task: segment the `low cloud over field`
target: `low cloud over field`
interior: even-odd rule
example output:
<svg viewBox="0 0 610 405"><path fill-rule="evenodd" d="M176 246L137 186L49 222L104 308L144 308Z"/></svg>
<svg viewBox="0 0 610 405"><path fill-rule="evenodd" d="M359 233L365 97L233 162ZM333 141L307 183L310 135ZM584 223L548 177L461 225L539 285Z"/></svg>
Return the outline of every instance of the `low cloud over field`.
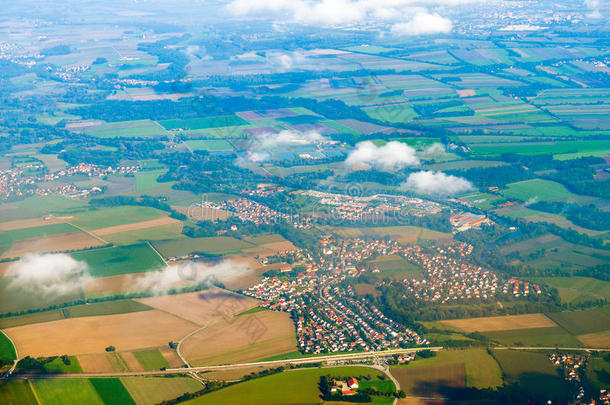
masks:
<svg viewBox="0 0 610 405"><path fill-rule="evenodd" d="M345 161L346 164L351 167L362 165L366 165L381 170L394 170L403 168L409 166L416 166L420 163L419 159L416 155L416 150L404 143L396 141L387 142L384 146L376 146L371 140L357 143L356 148L349 154Z"/></svg>
<svg viewBox="0 0 610 405"><path fill-rule="evenodd" d="M201 284L211 286L220 283L225 283L242 276L251 270L244 264L237 263L227 260L213 265L202 263L189 262L168 266L162 270L148 272L134 279L131 288L134 290L149 290L156 294L163 294L173 288L189 283Z"/></svg>
<svg viewBox="0 0 610 405"><path fill-rule="evenodd" d="M397 23L392 26L391 31L394 34L399 36L422 35L427 34L450 33L454 27L450 19L442 17L437 13L432 14L425 12L419 12L412 19L406 22Z"/></svg>
<svg viewBox="0 0 610 405"><path fill-rule="evenodd" d="M271 155L264 149L285 146L311 144L330 141L329 139L317 131L307 131L303 132L295 130L283 130L278 133L267 133L257 136L256 140L252 141L246 152L246 156L237 159L235 164L242 166L248 163L257 163L271 160Z"/></svg>
<svg viewBox="0 0 610 405"><path fill-rule="evenodd" d="M409 189L413 189L419 192L430 194L439 194L448 195L470 190L474 189L473 185L467 180L463 178L451 175L448 175L442 172L426 171L420 171L415 173L410 174L406 181L402 186Z"/></svg>
<svg viewBox="0 0 610 405"><path fill-rule="evenodd" d="M86 262L78 261L65 254L49 254L32 254L26 255L18 261L8 267L6 275L14 277L8 285L9 288L17 288L34 293L40 293L45 296L59 296L80 291L86 283L92 280Z"/></svg>

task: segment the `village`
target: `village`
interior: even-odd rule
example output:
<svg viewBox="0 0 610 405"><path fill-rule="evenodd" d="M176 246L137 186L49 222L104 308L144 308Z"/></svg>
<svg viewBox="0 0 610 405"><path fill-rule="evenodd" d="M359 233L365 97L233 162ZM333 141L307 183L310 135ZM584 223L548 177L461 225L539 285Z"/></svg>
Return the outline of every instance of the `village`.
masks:
<svg viewBox="0 0 610 405"><path fill-rule="evenodd" d="M461 242L453 242L446 246L436 248L432 253L417 245L404 247L394 240L360 239L340 240L332 235L320 240L320 252L296 251L286 251L270 258L262 258L261 263L285 261L292 264L280 267L277 275L265 277L257 284L242 292L262 301L261 307L291 313L296 329L299 349L304 353L319 353L364 350L379 350L416 345L429 345L428 341L416 332L388 317L367 298L356 293L352 281L365 274L374 274L379 272L376 266L367 261L379 256L399 255L424 270L424 278L408 278L398 281L382 278L375 285L376 289L386 284L399 283L405 287L405 293L418 302L450 303L468 300L486 300L503 293L510 294L516 297L542 293L540 286L513 278L502 283L495 273L470 263L463 259L472 252L472 246Z"/></svg>
<svg viewBox="0 0 610 405"><path fill-rule="evenodd" d="M41 175L27 175L26 171L37 170L44 170L44 166L39 163L32 163L18 168L13 168L4 170L0 170L0 197L4 199L8 199L12 197L22 197L34 195L50 195L52 194L61 195L72 198L85 198L91 195L99 194L103 192L102 188L97 186L85 187L78 187L69 183L64 183L58 184L57 181L73 176L102 177L110 175L133 175L140 171L141 167L137 165L110 167L105 167L83 163L50 173L45 173Z"/></svg>

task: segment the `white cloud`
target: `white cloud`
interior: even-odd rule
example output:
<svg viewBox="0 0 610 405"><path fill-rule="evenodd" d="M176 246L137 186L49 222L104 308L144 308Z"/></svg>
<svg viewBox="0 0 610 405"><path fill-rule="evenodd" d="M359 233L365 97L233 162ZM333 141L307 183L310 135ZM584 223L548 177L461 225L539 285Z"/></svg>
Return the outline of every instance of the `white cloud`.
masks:
<svg viewBox="0 0 610 405"><path fill-rule="evenodd" d="M443 144L438 142L435 142L430 145L424 149L423 154L424 157L429 158L437 158L445 156L447 154L445 148Z"/></svg>
<svg viewBox="0 0 610 405"><path fill-rule="evenodd" d="M445 33L449 33L453 28L452 22L447 18L442 17L437 13L430 14L428 13L422 12L415 15L410 21L397 23L392 26L391 31L394 35L402 36L419 35Z"/></svg>
<svg viewBox="0 0 610 405"><path fill-rule="evenodd" d="M419 192L431 194L441 194L446 195L453 194L474 189L473 185L467 180L463 178L451 175L448 175L442 172L426 171L418 171L420 172L411 173L407 179L407 180L402 186L406 188L413 189Z"/></svg>
<svg viewBox="0 0 610 405"><path fill-rule="evenodd" d="M246 265L226 260L214 265L192 262L187 262L175 265L168 266L162 270L148 272L134 279L131 284L131 288L137 291L142 290L149 290L156 294L164 294L170 289L182 286L186 283L192 283L210 286L220 283L225 283L243 275L251 269Z"/></svg>
<svg viewBox="0 0 610 405"><path fill-rule="evenodd" d="M31 293L38 293L44 296L58 296L81 291L84 285L92 279L89 273L87 263L76 260L65 254L49 254L30 254L26 255L19 260L8 267L6 275L13 278L8 285L9 288L17 288L22 289Z"/></svg>
<svg viewBox="0 0 610 405"><path fill-rule="evenodd" d="M330 140L317 131L307 131L303 132L292 130L283 130L278 133L270 133L264 134L258 138L263 148L285 145L314 144L313 143L327 142Z"/></svg>
<svg viewBox="0 0 610 405"><path fill-rule="evenodd" d="M416 150L404 143L396 141L392 141L380 146L376 146L372 141L365 141L357 144L355 149L349 154L345 161L348 166L366 165L383 170L394 170L409 166L415 166L419 164L419 160L416 155Z"/></svg>
<svg viewBox="0 0 610 405"><path fill-rule="evenodd" d="M272 18L277 22L294 22L304 24L328 25L365 24L375 24L386 22L401 22L403 16L415 16L408 21L410 29L396 25L396 30L402 34L415 32L419 34L445 32L451 31L451 22L435 13L431 15L425 10L429 7L444 6L453 6L466 3L479 2L484 0L232 0L227 3L225 9L230 13L237 16L262 16ZM432 29L427 24L434 24Z"/></svg>
<svg viewBox="0 0 610 405"><path fill-rule="evenodd" d="M586 14L586 17L593 19L599 19L603 17L599 9L600 7L600 1L598 0L585 0L585 4L590 11L590 12Z"/></svg>

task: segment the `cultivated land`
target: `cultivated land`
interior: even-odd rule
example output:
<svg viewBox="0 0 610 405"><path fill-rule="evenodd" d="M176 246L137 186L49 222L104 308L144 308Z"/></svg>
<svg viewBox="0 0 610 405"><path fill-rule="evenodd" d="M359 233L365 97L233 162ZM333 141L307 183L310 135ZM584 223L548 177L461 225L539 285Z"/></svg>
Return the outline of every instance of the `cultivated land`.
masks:
<svg viewBox="0 0 610 405"><path fill-rule="evenodd" d="M32 388L42 404L49 405L61 405L67 403L79 403L95 405L106 405L88 379L42 379L31 381Z"/></svg>
<svg viewBox="0 0 610 405"><path fill-rule="evenodd" d="M293 323L287 313L264 311L232 317L224 317L218 322L189 337L182 346L182 352L186 359L194 366L229 363L241 363L254 361L285 353L294 352L296 345L295 333Z"/></svg>
<svg viewBox="0 0 610 405"><path fill-rule="evenodd" d="M176 398L184 393L197 391L202 388L201 384L191 378L185 377L166 378L158 377L122 377L121 381L137 405L155 405L162 401Z"/></svg>
<svg viewBox="0 0 610 405"><path fill-rule="evenodd" d="M184 403L188 405L196 405L211 404L220 405L237 403L247 397L250 405L282 405L312 403L319 403L319 395L318 384L321 376L330 375L339 377L370 375L373 380L382 373L377 370L365 367L333 367L324 369L299 370L278 374L249 381L211 393Z"/></svg>
<svg viewBox="0 0 610 405"><path fill-rule="evenodd" d="M4 405L38 405L39 403L33 393L30 382L26 380L19 380L15 379L7 382L0 383L0 399Z"/></svg>
<svg viewBox="0 0 610 405"><path fill-rule="evenodd" d="M474 332L486 332L519 329L553 327L557 326L554 322L542 314L527 314L525 315L513 315L493 317L474 318L466 319L440 321L440 323L462 330L469 333Z"/></svg>
<svg viewBox="0 0 610 405"><path fill-rule="evenodd" d="M125 314L68 319L9 328L4 331L14 341L21 356L48 356L68 354L83 354L99 352L104 352L105 348L111 345L115 346L118 350L130 350L164 345L171 340L178 340L196 328L195 324L157 310Z"/></svg>
<svg viewBox="0 0 610 405"><path fill-rule="evenodd" d="M229 318L233 316L257 305L257 301L247 297L229 291L216 288L211 289L198 292L162 296L137 299L136 301L150 307L158 309L199 325L209 325L219 320Z"/></svg>

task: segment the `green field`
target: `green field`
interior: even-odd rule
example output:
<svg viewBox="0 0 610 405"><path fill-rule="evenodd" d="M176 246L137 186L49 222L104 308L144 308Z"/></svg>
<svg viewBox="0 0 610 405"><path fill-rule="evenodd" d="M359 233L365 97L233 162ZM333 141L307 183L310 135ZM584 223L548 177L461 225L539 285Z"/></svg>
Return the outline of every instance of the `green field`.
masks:
<svg viewBox="0 0 610 405"><path fill-rule="evenodd" d="M445 350L438 352L434 357L423 359L419 358L405 366L397 366L391 368L415 368L456 364L463 364L465 371L465 383L466 387L484 388L495 387L502 385L502 376L500 368L494 358L489 355L485 349L467 349L465 350Z"/></svg>
<svg viewBox="0 0 610 405"><path fill-rule="evenodd" d="M34 313L16 316L0 318L0 328L8 328L30 324L48 322L62 319L83 317L90 316L100 316L118 314L150 310L151 308L143 304L130 300L118 300L112 301L92 303Z"/></svg>
<svg viewBox="0 0 610 405"><path fill-rule="evenodd" d="M164 263L155 251L146 242L141 244L113 247L109 247L78 252L70 254L74 259L85 261L88 265L92 276L97 277L103 277L121 274L139 273L153 270L157 270L163 267Z"/></svg>
<svg viewBox="0 0 610 405"><path fill-rule="evenodd" d="M548 277L538 278L537 281L548 285L557 289L563 303L581 303L589 301L596 301L602 299L610 300L610 282L587 277Z"/></svg>
<svg viewBox="0 0 610 405"><path fill-rule="evenodd" d="M54 224L34 227L11 230L8 234L13 241L34 238L39 238L52 235L61 234L80 232L80 230L69 224L65 223Z"/></svg>
<svg viewBox="0 0 610 405"><path fill-rule="evenodd" d="M482 333L492 340L506 346L545 346L578 347L582 345L580 341L560 327L551 327L547 328L540 328L520 329Z"/></svg>
<svg viewBox="0 0 610 405"><path fill-rule="evenodd" d="M63 303L83 299L84 297L82 293L78 291L73 291L58 295L50 295L42 296L32 292L32 290L20 288L15 288L9 285L10 281L10 277L0 277L0 297L3 297L0 301L0 313L4 314L10 312L17 313L28 310L46 308L55 305L59 305Z"/></svg>
<svg viewBox="0 0 610 405"><path fill-rule="evenodd" d="M124 386L119 378L92 378L90 381L98 395L101 397L105 405L136 405L136 404L127 390Z"/></svg>
<svg viewBox="0 0 610 405"><path fill-rule="evenodd" d="M157 370L169 367L169 363L167 361L157 349L149 349L145 350L132 351L135 357L145 370Z"/></svg>
<svg viewBox="0 0 610 405"><path fill-rule="evenodd" d="M2 381L0 383L0 402L4 405L40 405L33 394L29 380L13 379L14 380Z"/></svg>
<svg viewBox="0 0 610 405"><path fill-rule="evenodd" d="M518 383L527 391L541 396L547 399L552 399L557 400L564 399L567 394L567 389L566 384L548 358L546 354L514 350L493 350L493 355L498 362L508 382Z"/></svg>
<svg viewBox="0 0 610 405"><path fill-rule="evenodd" d="M82 373L83 371L79 363L77 358L74 356L68 356L69 364L64 363L61 357L58 357L44 365L45 370L50 373Z"/></svg>
<svg viewBox="0 0 610 405"><path fill-rule="evenodd" d="M88 379L37 379L32 381L32 385L37 397L40 401L40 405L55 405L76 404L99 405L105 405L104 401L99 396L91 383Z"/></svg>
<svg viewBox="0 0 610 405"><path fill-rule="evenodd" d="M383 256L379 257L374 260L367 262L369 266L376 267L379 271L379 273L375 273L375 276L380 277L387 277L401 279L408 277L420 278L423 277L423 270L419 267L411 263L399 256L394 255L392 256Z"/></svg>
<svg viewBox="0 0 610 405"><path fill-rule="evenodd" d="M502 190L501 192L506 198L513 199L517 199L526 202L530 200L551 201L564 201L574 195L561 184L548 180L538 179L529 180L508 184L506 190Z"/></svg>
<svg viewBox="0 0 610 405"><path fill-rule="evenodd" d="M0 212L0 222L42 217L44 215L50 214L63 215L71 215L76 211L85 209L88 206L86 202L56 195L50 195L46 196L38 196L30 197L20 201L3 204L3 208Z"/></svg>
<svg viewBox="0 0 610 405"><path fill-rule="evenodd" d="M16 355L15 349L13 345L6 335L0 331L0 360L16 360L17 356Z"/></svg>
<svg viewBox="0 0 610 405"><path fill-rule="evenodd" d="M123 245L136 244L145 241L150 241L186 238L186 236L181 233L183 227L183 223L174 223L168 225L135 230L131 231L126 231L105 235L103 239L116 245Z"/></svg>
<svg viewBox="0 0 610 405"><path fill-rule="evenodd" d="M93 126L86 129L85 132L88 135L101 138L114 138L118 137L125 138L143 138L160 137L166 135L166 130L162 128L157 124L150 120L138 120L136 121L124 121L105 123L98 126Z"/></svg>
<svg viewBox="0 0 610 405"><path fill-rule="evenodd" d="M339 377L370 375L373 380L382 372L364 367L338 367L334 368L309 369L290 371L248 381L225 388L186 402L185 405L200 405L204 404L223 405L230 405L242 403L244 398L248 398L248 405L288 405L293 404L298 405L319 403L320 392L318 388L318 384L321 376L329 375ZM393 399L388 402L376 402L392 404Z"/></svg>
<svg viewBox="0 0 610 405"><path fill-rule="evenodd" d="M169 191L174 182L158 182L158 177L166 173L168 169L157 169L159 170L139 171L135 176L135 189L137 193L145 191L151 192L151 190L156 189L161 189L159 190L154 190L155 192L165 190Z"/></svg>
<svg viewBox="0 0 610 405"><path fill-rule="evenodd" d="M88 230L92 230L125 224L141 222L158 218L168 214L164 212L151 207L131 206L118 206L114 207L106 207L97 209L93 209L82 213L77 214L77 219L72 222L73 224Z"/></svg>
<svg viewBox="0 0 610 405"><path fill-rule="evenodd" d="M219 237L213 237L193 238L154 242L155 247L165 258L184 255L194 253L198 253L210 255L221 255L233 253L239 253L242 249L246 249L256 247L254 244L229 237L217 236Z"/></svg>
<svg viewBox="0 0 610 405"><path fill-rule="evenodd" d="M545 314L551 319L570 333L575 335L579 335L610 330L610 317L605 314L604 311L598 308L594 308L592 309L577 311L567 311L555 313L551 313Z"/></svg>
<svg viewBox="0 0 610 405"><path fill-rule="evenodd" d="M139 405L155 405L165 400L174 399L187 392L193 392L203 389L202 385L190 377L174 377L170 378L158 377L139 377L122 377L121 381L135 402Z"/></svg>
<svg viewBox="0 0 610 405"><path fill-rule="evenodd" d="M214 139L212 140L189 140L185 142L189 149L194 150L217 151L230 151L234 150L233 146L227 141L222 139Z"/></svg>
<svg viewBox="0 0 610 405"><path fill-rule="evenodd" d="M228 115L224 116L217 116L196 118L178 119L171 119L158 122L165 128L169 130L180 129L188 129L195 130L199 129L216 128L236 126L249 124L245 120L235 115Z"/></svg>
<svg viewBox="0 0 610 405"><path fill-rule="evenodd" d="M610 376L610 355L606 354L591 356L589 364L587 368L587 374L589 378L590 383L592 384L593 388L597 390L602 389L607 389L610 382L608 376Z"/></svg>

